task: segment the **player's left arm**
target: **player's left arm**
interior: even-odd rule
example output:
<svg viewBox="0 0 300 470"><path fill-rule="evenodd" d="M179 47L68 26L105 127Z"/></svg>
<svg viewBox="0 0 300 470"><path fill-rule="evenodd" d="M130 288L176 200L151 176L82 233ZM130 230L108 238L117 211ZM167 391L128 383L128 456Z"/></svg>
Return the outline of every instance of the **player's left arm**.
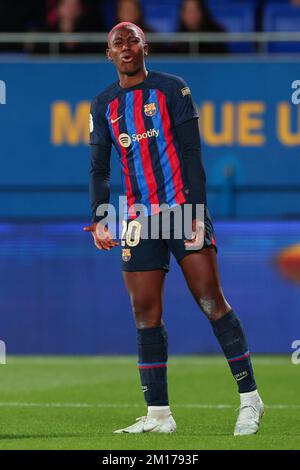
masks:
<svg viewBox="0 0 300 470"><path fill-rule="evenodd" d="M192 98L190 89L182 78L176 77L173 84L172 94L170 102L172 121L183 159L183 163L188 187L190 194L190 200L193 205L198 204L206 204L206 177L201 156L201 146L199 129L198 124L198 112Z"/></svg>
<svg viewBox="0 0 300 470"><path fill-rule="evenodd" d="M173 91L173 98L171 107L172 113L173 123L183 159L184 170L187 184L189 191L189 200L192 205L193 223L193 233L203 231L203 221L196 221L196 208L197 204L202 204L206 207L206 177L201 155L201 145L200 134L198 124L198 111L192 99L191 93L189 88L183 80L177 79L176 85Z"/></svg>
<svg viewBox="0 0 300 470"><path fill-rule="evenodd" d="M206 177L201 155L201 144L198 123L198 119L193 118L174 127L175 129L177 138L183 158L184 169L190 195L190 200L193 205L200 204L206 205Z"/></svg>
<svg viewBox="0 0 300 470"><path fill-rule="evenodd" d="M190 202L192 205L192 235L191 240L185 240L185 247L203 246L205 231L204 220L199 220L202 218L197 215L197 205L200 204L206 205L206 177L201 157L201 147L198 123L198 119L191 119L175 127L177 137L183 157L185 176L186 177L189 190ZM200 212L204 215L204 210Z"/></svg>

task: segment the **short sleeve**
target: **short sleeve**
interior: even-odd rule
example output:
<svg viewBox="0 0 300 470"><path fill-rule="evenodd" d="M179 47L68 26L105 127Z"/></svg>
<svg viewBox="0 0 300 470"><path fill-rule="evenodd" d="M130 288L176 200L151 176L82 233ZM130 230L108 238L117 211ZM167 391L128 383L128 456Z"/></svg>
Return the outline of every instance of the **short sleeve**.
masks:
<svg viewBox="0 0 300 470"><path fill-rule="evenodd" d="M174 127L184 122L194 118L198 118L198 112L196 106L193 101L190 89L184 80L178 77L173 81L172 91L172 95L170 100L170 104L173 123Z"/></svg>
<svg viewBox="0 0 300 470"><path fill-rule="evenodd" d="M97 97L91 102L90 115L90 144L95 145L100 145L111 146L112 142L110 133L107 121L105 114L105 110L106 106L105 103L101 103L101 102Z"/></svg>

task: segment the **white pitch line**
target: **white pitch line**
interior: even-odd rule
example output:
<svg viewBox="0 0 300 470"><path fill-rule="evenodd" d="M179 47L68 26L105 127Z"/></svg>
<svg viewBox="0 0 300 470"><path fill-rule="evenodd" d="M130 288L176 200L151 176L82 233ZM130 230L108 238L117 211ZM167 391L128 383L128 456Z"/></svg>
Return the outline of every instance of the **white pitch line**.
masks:
<svg viewBox="0 0 300 470"><path fill-rule="evenodd" d="M135 404L123 403L118 404L104 403L94 403L96 404L88 403L41 403L19 402L0 402L0 407L21 407L54 408L140 408L144 405ZM172 407L180 408L203 409L228 409L237 408L237 405L223 404L199 404L172 404ZM266 405L266 409L300 409L300 404L274 404L272 405Z"/></svg>

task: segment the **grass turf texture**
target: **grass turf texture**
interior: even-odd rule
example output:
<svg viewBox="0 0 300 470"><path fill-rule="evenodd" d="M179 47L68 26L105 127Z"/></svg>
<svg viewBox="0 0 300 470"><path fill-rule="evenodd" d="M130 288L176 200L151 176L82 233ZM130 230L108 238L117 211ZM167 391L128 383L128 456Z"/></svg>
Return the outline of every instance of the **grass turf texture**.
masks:
<svg viewBox="0 0 300 470"><path fill-rule="evenodd" d="M136 417L144 415L146 411L140 386L135 357L9 357L6 365L0 366L0 449L94 449L147 450L254 449L300 449L300 366L293 365L289 357L255 357L253 361L261 394L267 407L259 433L255 436L233 437L232 433L237 415L239 398L227 364L222 357L189 356L169 358L169 394L173 412L178 428L175 434L167 435L146 433L137 435L113 434L113 430L132 424Z"/></svg>

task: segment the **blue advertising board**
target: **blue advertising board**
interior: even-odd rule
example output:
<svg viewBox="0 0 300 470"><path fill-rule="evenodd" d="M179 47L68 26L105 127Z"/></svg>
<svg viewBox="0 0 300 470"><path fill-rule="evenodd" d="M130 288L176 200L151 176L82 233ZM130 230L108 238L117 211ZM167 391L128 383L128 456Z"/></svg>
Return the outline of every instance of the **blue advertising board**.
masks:
<svg viewBox="0 0 300 470"><path fill-rule="evenodd" d="M136 333L129 299L122 279L120 247L108 252L96 250L90 235L82 231L83 224L34 223L22 224L7 223L0 225L0 338L6 343L8 354L136 354ZM299 242L300 222L215 222L215 228L222 285L226 297L245 325L251 351L255 353L292 353L291 345L296 340L300 340L300 246ZM219 346L211 330L210 324L201 312L189 292L180 269L173 259L166 281L163 317L169 334L170 352L175 354L220 353Z"/></svg>
<svg viewBox="0 0 300 470"><path fill-rule="evenodd" d="M257 59L244 61L197 60L149 61L148 68L168 72L182 76L190 86L195 101L199 109L204 161L207 174L210 211L216 216L229 215L246 217L265 216L291 216L299 214L300 163L300 109L296 99L300 97L300 87L293 90L292 85L300 76L300 61L266 61ZM95 62L80 60L67 62L35 61L14 62L2 60L0 64L0 79L6 86L6 104L0 105L0 126L1 140L0 163L1 218L56 217L65 220L75 218L89 218L89 204L87 191L89 162L89 127L88 120L90 100L116 78L116 73L112 64L103 61ZM112 160L112 181L113 195L120 190L120 166L115 153ZM229 210L226 194L229 184L235 193L234 209Z"/></svg>

